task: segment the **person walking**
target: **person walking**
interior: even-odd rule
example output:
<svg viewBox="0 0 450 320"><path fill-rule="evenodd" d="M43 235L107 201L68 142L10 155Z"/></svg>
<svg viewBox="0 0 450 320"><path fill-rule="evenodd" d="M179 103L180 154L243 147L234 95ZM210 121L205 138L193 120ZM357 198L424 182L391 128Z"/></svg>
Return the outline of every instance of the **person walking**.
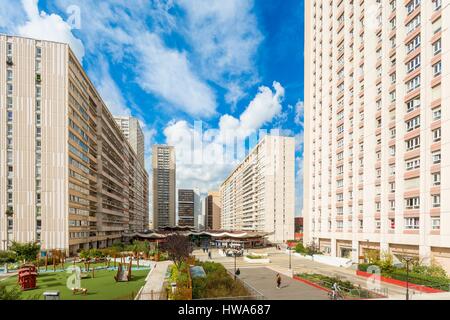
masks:
<svg viewBox="0 0 450 320"><path fill-rule="evenodd" d="M279 273L278 273L276 277L277 289L280 289L281 287L281 277Z"/></svg>

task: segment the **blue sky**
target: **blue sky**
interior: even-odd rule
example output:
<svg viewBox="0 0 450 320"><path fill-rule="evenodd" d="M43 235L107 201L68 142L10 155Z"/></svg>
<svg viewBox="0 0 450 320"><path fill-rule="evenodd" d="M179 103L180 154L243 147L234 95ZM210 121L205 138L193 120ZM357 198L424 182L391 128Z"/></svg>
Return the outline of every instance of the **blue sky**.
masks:
<svg viewBox="0 0 450 320"><path fill-rule="evenodd" d="M181 151L186 143L185 136L196 137L195 122L202 121L202 141L205 155L220 147L226 132L234 132L242 141L261 129L281 129L282 133L296 138L297 192L297 215L301 207L303 135L303 0L166 0L102 1L80 0L24 0L18 1L0 0L0 32L69 43L113 114L137 116L141 121L146 135L147 167L151 158L151 145L155 143L176 145ZM177 182L179 187L197 187L203 192L217 188L235 164L214 161L188 162L184 154L178 155Z"/></svg>

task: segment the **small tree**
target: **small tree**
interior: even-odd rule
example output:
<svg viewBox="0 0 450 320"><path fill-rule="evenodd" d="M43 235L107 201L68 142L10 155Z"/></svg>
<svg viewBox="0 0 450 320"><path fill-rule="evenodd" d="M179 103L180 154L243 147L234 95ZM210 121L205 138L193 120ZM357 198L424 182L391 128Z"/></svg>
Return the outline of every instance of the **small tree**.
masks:
<svg viewBox="0 0 450 320"><path fill-rule="evenodd" d="M13 263L17 261L17 256L15 252L11 251L0 251L0 265L1 265L9 263Z"/></svg>
<svg viewBox="0 0 450 320"><path fill-rule="evenodd" d="M168 253L169 259L173 261L178 270L180 269L183 262L187 260L193 251L193 248L190 242L188 237L180 235L169 235L166 239L162 245L162 249Z"/></svg>
<svg viewBox="0 0 450 320"><path fill-rule="evenodd" d="M12 244L10 248L10 250L16 253L17 257L18 260L24 262L22 263L27 263L35 261L41 249L40 245L36 243L27 243L23 244L16 242L12 242Z"/></svg>

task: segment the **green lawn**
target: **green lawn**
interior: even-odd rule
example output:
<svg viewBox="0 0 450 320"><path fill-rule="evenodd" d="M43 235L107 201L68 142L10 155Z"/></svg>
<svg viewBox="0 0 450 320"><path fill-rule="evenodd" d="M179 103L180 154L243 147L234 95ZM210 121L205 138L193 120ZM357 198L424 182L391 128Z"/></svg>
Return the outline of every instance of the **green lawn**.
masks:
<svg viewBox="0 0 450 320"><path fill-rule="evenodd" d="M81 279L81 287L88 289L88 295L83 295L79 294L73 295L66 285L67 279L70 275L69 273L57 272L41 273L38 277L38 288L30 291L26 291L22 293L22 299L32 299L38 295L40 299L44 299L42 293L49 291L59 291L62 300L128 300L133 299L140 289L145 283L146 276L150 270L140 270L132 271L132 280L129 282L122 282L116 283L114 278L116 271L99 270L95 272L95 278ZM8 290L14 287L19 287L17 283L17 276L13 276L1 282L6 285Z"/></svg>

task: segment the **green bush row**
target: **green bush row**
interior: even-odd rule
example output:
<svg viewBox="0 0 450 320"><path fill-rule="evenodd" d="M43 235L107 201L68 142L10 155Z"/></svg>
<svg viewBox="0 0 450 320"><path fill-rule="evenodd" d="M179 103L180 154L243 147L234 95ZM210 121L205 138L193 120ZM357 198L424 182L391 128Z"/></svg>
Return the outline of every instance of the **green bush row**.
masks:
<svg viewBox="0 0 450 320"><path fill-rule="evenodd" d="M381 269L381 276L394 279L401 281L405 281L409 279L408 281L413 284L422 285L446 291L449 291L450 281L447 277L435 277L420 273L412 271L407 275L406 269L395 269L395 267L392 271L388 272ZM358 270L365 272L367 272L368 268L374 264L358 264Z"/></svg>

